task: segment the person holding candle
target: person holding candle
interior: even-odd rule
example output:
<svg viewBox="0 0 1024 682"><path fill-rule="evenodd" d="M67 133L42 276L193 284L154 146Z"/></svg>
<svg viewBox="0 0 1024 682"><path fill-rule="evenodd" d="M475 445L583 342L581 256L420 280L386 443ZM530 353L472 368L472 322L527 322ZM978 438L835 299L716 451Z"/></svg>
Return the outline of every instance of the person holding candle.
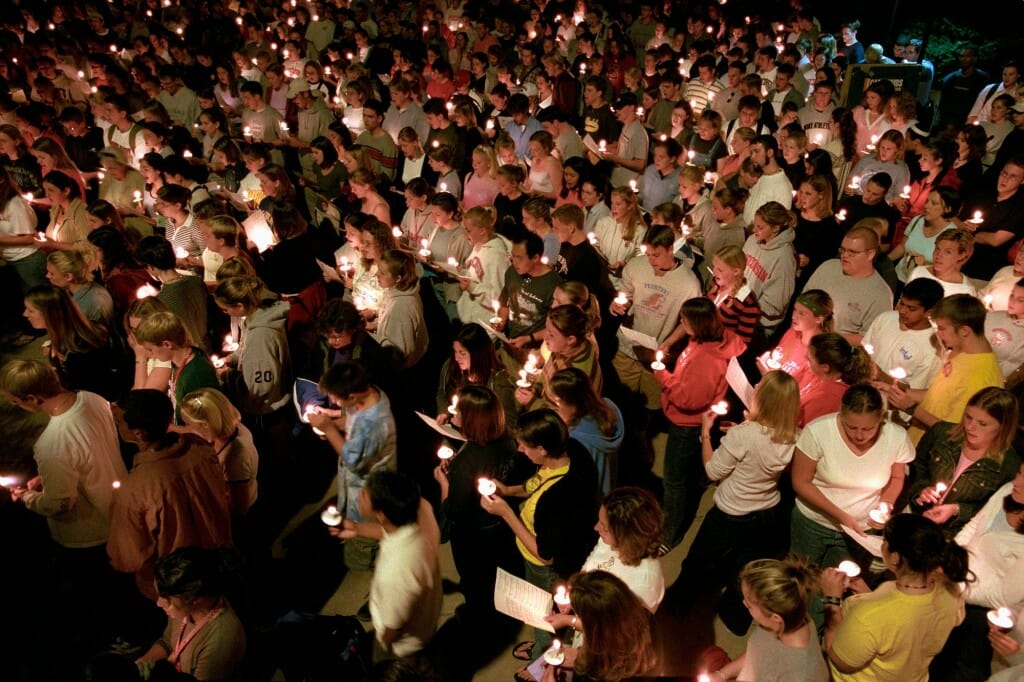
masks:
<svg viewBox="0 0 1024 682"><path fill-rule="evenodd" d="M47 257L47 278L52 284L68 291L87 319L114 332L114 320L115 312L113 298L106 288L92 280L91 264L87 263L85 254L79 251L52 251Z"/></svg>
<svg viewBox="0 0 1024 682"><path fill-rule="evenodd" d="M792 463L792 483L797 499L791 518L791 551L804 556L819 566L834 566L851 554L842 526L860 534L869 524L868 513L883 501L893 507L903 486L906 466L916 454L904 428L884 420L886 405L879 391L870 385L861 384L849 388L843 396L840 412L821 417L809 423L798 437ZM814 612L816 622L820 622L821 612L817 606Z"/></svg>
<svg viewBox="0 0 1024 682"><path fill-rule="evenodd" d="M351 299L369 320L379 310L383 296L383 291L379 279L379 263L384 253L398 246L390 225L370 216L358 226L357 246L360 257L354 264L351 286Z"/></svg>
<svg viewBox="0 0 1024 682"><path fill-rule="evenodd" d="M795 287L797 263L793 247L795 218L791 212L778 202L771 201L758 208L753 217L752 232L744 244L743 250L747 257L745 276L747 282L758 301L761 311L760 323L763 337L768 339L782 321Z"/></svg>
<svg viewBox="0 0 1024 682"><path fill-rule="evenodd" d="M897 263L896 269L901 281L907 282L911 273L915 267L930 264L938 235L955 226L954 222L962 204L959 192L951 187L939 186L930 192L920 215L913 217L904 232L902 240L893 246L888 255L891 260Z"/></svg>
<svg viewBox="0 0 1024 682"><path fill-rule="evenodd" d="M666 544L673 547L680 542L695 517L700 496L700 435L702 414L724 396L726 388L725 369L731 359L743 351L746 344L723 327L713 303L705 297L695 297L683 303L680 313L680 325L689 339L688 347L679 357L673 370L654 370L653 377L661 387L662 409L670 424L665 454L664 499L666 526L665 532Z"/></svg>
<svg viewBox="0 0 1024 682"><path fill-rule="evenodd" d="M911 467L908 490L911 511L925 516L943 527L948 533L956 533L968 522L989 498L991 491L1012 479L1020 467L1020 459L1012 446L1018 415L1017 401L1013 394L1001 388L987 387L972 396L959 423L938 422L925 433L917 447L918 455ZM949 487L941 494L934 489L936 482L943 482Z"/></svg>
<svg viewBox="0 0 1024 682"><path fill-rule="evenodd" d="M202 254L205 244L202 233L195 223L193 214L189 211L190 191L181 185L168 184L160 188L156 194L157 198L154 206L158 214L167 220L166 236L174 251L178 267L186 268L194 272L199 272L202 267Z"/></svg>
<svg viewBox="0 0 1024 682"><path fill-rule="evenodd" d="M454 258L461 269L466 262L474 246L467 239L461 222L463 218L457 197L448 192L441 192L433 195L429 203L433 229L422 236L421 240L426 239L426 246L430 256L423 256L427 264L448 262L448 258ZM450 319L457 319L456 302L460 297L461 289L457 281L452 281L447 277L433 282L434 291Z"/></svg>
<svg viewBox="0 0 1024 682"><path fill-rule="evenodd" d="M12 268L23 293L34 286L45 283L45 255L36 245L36 234L37 218L28 201L19 194L19 189L14 180L5 168L0 168L0 255Z"/></svg>
<svg viewBox="0 0 1024 682"><path fill-rule="evenodd" d="M839 411L844 394L850 386L866 381L870 378L872 370L871 359L863 348L851 346L841 335L834 333L821 333L812 338L807 349L807 370L800 379L800 427L804 426L819 417Z"/></svg>
<svg viewBox="0 0 1024 682"><path fill-rule="evenodd" d="M182 320L188 330L192 342L202 347L207 348L207 320L208 296L206 288L201 278L180 273L176 268L176 259L173 246L167 239L157 236L149 236L141 240L136 251L136 257L145 267L150 277L160 283L158 297L175 314Z"/></svg>
<svg viewBox="0 0 1024 682"><path fill-rule="evenodd" d="M639 183L639 203L644 209L649 211L663 203L671 202L678 197L678 178L680 170L678 159L682 151L679 143L672 139L655 140L652 146L652 163L646 167Z"/></svg>
<svg viewBox="0 0 1024 682"><path fill-rule="evenodd" d="M539 407L553 407L556 403L550 389L550 380L558 371L571 367L578 368L586 374L597 392L601 390L603 379L598 350L593 340L592 319L580 308L574 305L554 306L548 313L544 334L545 340L540 352L542 357L546 356L541 375L539 386L533 385L533 379L527 374L529 385L519 385L515 394L516 401L526 409L535 409Z"/></svg>
<svg viewBox="0 0 1024 682"><path fill-rule="evenodd" d="M458 401L452 422L459 427L466 441L446 467L439 465L434 469L434 478L440 486L441 505L438 513L445 537L449 540L460 581L460 590L465 597L465 605L458 609L459 617L470 629L483 627L490 629L499 624L505 632L512 623L494 610L493 599L496 571L498 567L514 575L522 575L522 562L509 526L485 511L478 501L477 480L485 478L510 486L520 483L527 475L518 460L516 443L506 427L502 405L496 394L485 386L466 383L456 394Z"/></svg>
<svg viewBox="0 0 1024 682"><path fill-rule="evenodd" d="M385 251L380 259L377 277L383 291L383 295L373 334L383 349L390 351L393 367L398 371L411 368L422 359L426 352L429 340L420 297L415 262L411 254L398 250Z"/></svg>
<svg viewBox="0 0 1024 682"><path fill-rule="evenodd" d="M970 397L983 388L990 386L1001 387L1004 383L997 359L984 335L985 310L982 302L966 294L958 294L941 300L931 315L940 346L941 370L926 390L914 389L904 390L899 384L888 388L888 397L891 405L908 413L913 420L909 433L915 443L920 440L925 430L940 421L959 422Z"/></svg>
<svg viewBox="0 0 1024 682"><path fill-rule="evenodd" d="M986 189L965 207L968 213L983 220L979 225L966 220L964 227L975 232L975 253L964 268L964 273L973 278L987 280L1001 267L1008 263L1010 250L1019 237L1016 220L1024 206L1024 192L1020 188L1024 181L1024 158L1013 158L1008 161L999 172L994 189Z"/></svg>
<svg viewBox="0 0 1024 682"><path fill-rule="evenodd" d="M478 206L467 211L463 221L463 227L466 239L472 246L472 250L465 260L466 272L458 277L458 285L462 292L456 304L457 315L463 323L476 322L486 322L494 316L493 301L499 300L504 284L509 261L509 248L507 239L496 234L495 229L496 214L493 207Z"/></svg>
<svg viewBox="0 0 1024 682"><path fill-rule="evenodd" d="M180 409L180 404L185 395L201 388L209 387L214 388L218 387L218 379L211 361L200 347L193 344L181 319L171 312L156 312L142 319L134 331L135 340L154 360L173 363L169 389L169 394L175 406L175 420L178 425L183 424Z"/></svg>
<svg viewBox="0 0 1024 682"><path fill-rule="evenodd" d="M819 587L817 573L801 559L791 556L783 560L773 559L758 559L747 564L740 573L740 586L747 611L758 626L748 640L743 654L708 676L710 682L737 679L798 679L810 682L827 682L830 678L828 668L822 655L819 640L808 617L809 596Z"/></svg>
<svg viewBox="0 0 1024 682"><path fill-rule="evenodd" d="M50 219L45 231L46 241L38 244L39 248L45 251L72 249L75 244L85 240L90 230L86 208L77 183L62 171L52 171L43 177L42 186L51 207L49 213Z"/></svg>
<svg viewBox="0 0 1024 682"><path fill-rule="evenodd" d="M318 387L321 393L327 396L331 405L341 409L320 408L307 415L310 425L324 432L324 437L339 456L337 506L345 518L357 522L365 520L362 515L361 494L367 475L378 468L396 469L396 444L395 423L388 396L370 382L365 369L356 362L344 361L330 367L321 378ZM345 563L349 568L366 570L371 567L375 542L360 539L353 543L345 543Z"/></svg>
<svg viewBox="0 0 1024 682"><path fill-rule="evenodd" d="M858 152L872 152L883 134L890 128L889 120L886 115L889 101L895 94L895 89L891 81L883 79L873 80L864 91L863 101L852 109L853 117L857 125L856 148Z"/></svg>
<svg viewBox="0 0 1024 682"><path fill-rule="evenodd" d="M1013 264L1002 267L996 272L986 286L979 290L978 294L989 311L1006 311L1008 307L1008 300L1017 284L1024 276L1024 249L1018 249Z"/></svg>
<svg viewBox="0 0 1024 682"><path fill-rule="evenodd" d="M640 254L640 247L645 237L646 225L640 212L635 193L628 187L618 187L610 192L611 214L599 220L593 230L596 236L595 248L607 261L613 284L617 285L621 282L624 266L631 260Z"/></svg>
<svg viewBox="0 0 1024 682"><path fill-rule="evenodd" d="M680 169L678 176L678 195L675 201L683 210L685 214L683 221L690 229L690 241L700 248L706 248L705 238L716 230L717 224L711 199L705 188L703 167L687 164Z"/></svg>
<svg viewBox="0 0 1024 682"><path fill-rule="evenodd" d="M199 681L234 679L240 671L246 649L246 635L242 624L224 594L233 578L228 567L230 558L218 550L189 545L178 549L157 561L155 569L156 590L159 596L156 604L167 613L167 625L162 635L136 662L142 670L153 670L153 663L166 660L177 669Z"/></svg>
<svg viewBox="0 0 1024 682"><path fill-rule="evenodd" d="M808 346L816 335L833 332L832 298L823 290L811 289L799 294L794 301L790 327L783 335L773 350L758 357L757 366L762 374L774 369L780 369L795 378L798 382L802 381L808 366Z"/></svg>
<svg viewBox="0 0 1024 682"><path fill-rule="evenodd" d="M794 209L799 211L794 229L795 235L793 246L796 251L800 273L797 287L801 288L814 271L823 263L833 257L842 242L843 231L833 214L832 208L834 199L831 184L828 179L820 175L810 175L798 186Z"/></svg>
<svg viewBox="0 0 1024 682"><path fill-rule="evenodd" d="M904 143L904 136L900 131L891 129L881 134L876 144L878 150L861 157L851 171L852 175L860 178L862 185L866 184L875 173L886 172L890 177L892 183L885 200L892 202L904 188L910 184L910 172L906 164L902 159ZM854 193L851 188L847 186L846 193Z"/></svg>
<svg viewBox="0 0 1024 682"><path fill-rule="evenodd" d="M892 206L899 210L901 214L893 239L894 245L902 240L902 233L912 217L923 213L923 209L929 195L936 187L947 186L956 189L955 174L952 170L955 154L955 147L950 141L941 139L919 143L918 159L919 173L909 184L910 188L909 198L903 198L902 193L891 202Z"/></svg>
<svg viewBox="0 0 1024 682"><path fill-rule="evenodd" d="M557 262L561 242L558 235L553 229L551 204L547 201L536 197L524 202L521 209L521 226L541 239L543 243L543 254L551 265ZM507 235L510 239L512 234Z"/></svg>
<svg viewBox="0 0 1024 682"><path fill-rule="evenodd" d="M520 417L516 438L519 450L538 470L520 486L506 486L498 482L497 495L481 496L481 507L505 521L516 536L516 543L524 561L526 580L547 591L552 591L556 576L566 577L579 569L593 543L592 525L596 519L596 472L591 458L579 443L569 438L567 427L554 410L542 409L529 412ZM547 631L535 629L530 661L540 656L550 644L551 636ZM507 501L506 497L523 498L517 515Z"/></svg>
<svg viewBox="0 0 1024 682"><path fill-rule="evenodd" d="M956 535L956 542L970 554L970 568L975 579L966 585L965 597L967 602L965 619L950 635L942 651L934 660L930 672L933 680L988 680L993 662L1021 663L1022 615L1024 611L1024 584L1021 580L1021 558L1024 554L1024 466L1020 466L1013 479L995 491L984 505ZM998 628L989 620L988 614L996 615L1000 609L1006 609L1012 614L1008 629ZM993 648L999 656L993 658Z"/></svg>
<svg viewBox="0 0 1024 682"><path fill-rule="evenodd" d="M616 681L641 677L654 668L657 662L651 631L651 616L644 603L622 579L604 569L576 573L570 580L569 591L572 607L577 617L577 625L583 633L583 643L578 647L560 647L565 656L559 666L547 664L542 682L555 682L557 667L567 668L584 679Z"/></svg>
<svg viewBox="0 0 1024 682"><path fill-rule="evenodd" d="M442 366L436 395L437 421L443 425L451 419L447 409L453 398L465 385L484 385L496 394L502 406L506 425L514 429L519 410L514 395L515 389L508 371L498 358L490 337L479 323L471 323L462 326L456 334L452 344L452 354Z"/></svg>
<svg viewBox="0 0 1024 682"><path fill-rule="evenodd" d="M820 577L827 618L824 639L833 680L840 682L869 679L928 679L928 664L941 649L951 630L963 620L964 608L963 596L957 583L968 578L968 555L964 549L943 535L942 531L933 521L909 514L900 514L890 519L883 528L882 561L896 578L881 584L874 591L856 594L843 601L848 576L834 568L826 568Z"/></svg>
<svg viewBox="0 0 1024 682"><path fill-rule="evenodd" d="M798 433L799 391L796 381L786 373L776 370L765 375L759 383L746 421L726 431L717 450L712 447L711 430L717 416L708 410L701 417L701 458L708 477L717 483L714 506L708 512L682 565L680 576L669 591L668 599L675 612L686 613L700 595L725 591L718 605L719 616L732 632L745 633L750 625L750 614L744 609L736 578L748 562L778 555L783 548L783 510L778 481L791 462Z"/></svg>

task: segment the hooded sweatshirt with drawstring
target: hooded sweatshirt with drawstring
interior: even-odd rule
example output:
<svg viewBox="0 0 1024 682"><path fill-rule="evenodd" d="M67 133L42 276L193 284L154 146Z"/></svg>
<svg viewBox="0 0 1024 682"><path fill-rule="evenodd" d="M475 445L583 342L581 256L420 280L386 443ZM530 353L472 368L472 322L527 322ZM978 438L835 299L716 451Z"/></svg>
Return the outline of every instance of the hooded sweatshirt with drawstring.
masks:
<svg viewBox="0 0 1024 682"><path fill-rule="evenodd" d="M675 369L670 373L667 369L654 372L654 377L662 386L661 400L664 412L669 421L676 426L700 426L703 414L716 402L722 399L727 389L726 368L730 360L745 350L747 343L727 329L721 341L691 342L677 360Z"/></svg>
<svg viewBox="0 0 1024 682"><path fill-rule="evenodd" d="M245 414L265 415L282 407L291 400L292 370L286 327L290 304L278 298L267 289L262 296L261 306L242 321L242 331L237 366L243 380L238 387L239 410Z"/></svg>
<svg viewBox="0 0 1024 682"><path fill-rule="evenodd" d="M764 244L759 243L754 235L748 237L743 247L746 260L745 278L759 305L762 313L760 320L761 326L767 330L773 329L781 323L795 289L796 267L796 258L793 246L795 231L789 228L784 228L774 237Z"/></svg>

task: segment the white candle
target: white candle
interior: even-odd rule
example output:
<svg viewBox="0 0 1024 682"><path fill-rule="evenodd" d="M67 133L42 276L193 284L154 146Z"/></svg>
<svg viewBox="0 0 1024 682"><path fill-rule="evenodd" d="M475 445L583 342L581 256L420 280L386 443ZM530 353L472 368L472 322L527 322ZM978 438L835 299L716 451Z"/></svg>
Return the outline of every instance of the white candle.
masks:
<svg viewBox="0 0 1024 682"><path fill-rule="evenodd" d="M847 214L846 209L840 209L836 216L836 218L838 222L842 222L846 220Z"/></svg>
<svg viewBox="0 0 1024 682"><path fill-rule="evenodd" d="M709 674L705 673L701 673L697 678L697 682L711 682L711 678Z"/></svg>
<svg viewBox="0 0 1024 682"><path fill-rule="evenodd" d="M211 362L214 367L218 369L225 367L225 361L217 355L211 355ZM304 419L304 421L308 421L308 419Z"/></svg>
<svg viewBox="0 0 1024 682"><path fill-rule="evenodd" d="M231 334L227 334L224 339L223 348L224 352L228 353L232 353L238 350L239 345L233 338Z"/></svg>
<svg viewBox="0 0 1024 682"><path fill-rule="evenodd" d="M642 244L640 247L640 251L641 255L646 255L647 253L648 248L646 244Z"/></svg>
<svg viewBox="0 0 1024 682"><path fill-rule="evenodd" d="M554 639L552 642L551 646L544 654L544 660L548 665L555 666L559 666L565 661L565 655L560 640Z"/></svg>
<svg viewBox="0 0 1024 682"><path fill-rule="evenodd" d="M712 405L710 409L715 414L720 416L724 416L728 412L729 406L728 401L722 400Z"/></svg>
<svg viewBox="0 0 1024 682"><path fill-rule="evenodd" d="M139 300L149 297L156 296L158 293L157 289L151 285L147 284L138 288L136 292L136 298Z"/></svg>
<svg viewBox="0 0 1024 682"><path fill-rule="evenodd" d="M595 232L588 232L587 235L588 240L591 244L592 245L596 245L598 241L598 239Z"/></svg>
<svg viewBox="0 0 1024 682"><path fill-rule="evenodd" d="M598 146L599 152L604 153L605 153L607 148L607 144L606 140L601 139L603 140L600 140Z"/></svg>
<svg viewBox="0 0 1024 682"><path fill-rule="evenodd" d="M908 372L902 367L898 366L892 368L889 373L892 378L898 381L901 381L907 378Z"/></svg>
<svg viewBox="0 0 1024 682"><path fill-rule="evenodd" d="M981 210L977 210L973 212L972 218L967 221L968 222L975 225L979 225L983 223L983 214Z"/></svg>
<svg viewBox="0 0 1024 682"><path fill-rule="evenodd" d="M194 158L193 157L191 150L185 149L182 154L183 158L188 159Z"/></svg>
<svg viewBox="0 0 1024 682"><path fill-rule="evenodd" d="M935 483L934 489L936 494L940 496L944 494L948 489L948 485L944 482L939 482Z"/></svg>
<svg viewBox="0 0 1024 682"><path fill-rule="evenodd" d="M367 305L364 297L356 294L353 298L353 302L358 311L362 311L367 309Z"/></svg>
<svg viewBox="0 0 1024 682"><path fill-rule="evenodd" d="M453 416L457 413L459 398L457 394L452 396L451 402L447 409L448 413Z"/></svg>
<svg viewBox="0 0 1024 682"><path fill-rule="evenodd" d="M0 476L0 487L12 488L17 486L21 480L16 477L12 476Z"/></svg>
<svg viewBox="0 0 1024 682"><path fill-rule="evenodd" d="M838 565L837 569L841 572L847 575L848 578L853 578L859 576L861 572L860 566L851 560L844 560Z"/></svg>
<svg viewBox="0 0 1024 682"><path fill-rule="evenodd" d="M456 258L452 257L448 257L447 261L446 261L449 266L453 268L457 268L459 264L458 260Z"/></svg>
<svg viewBox="0 0 1024 682"><path fill-rule="evenodd" d="M850 181L849 188L856 191L860 189L861 178L858 176L852 176Z"/></svg>
<svg viewBox="0 0 1024 682"><path fill-rule="evenodd" d="M901 192L900 197L904 199L910 199L910 196L911 186L908 185L903 187L903 191Z"/></svg>
<svg viewBox="0 0 1024 682"><path fill-rule="evenodd" d="M870 511L869 516L871 520L880 525L884 525L890 517L891 513L891 506L887 503L883 501L879 503L877 508Z"/></svg>
<svg viewBox="0 0 1024 682"><path fill-rule="evenodd" d="M323 523L331 527L336 527L342 524L343 517L336 505L329 505L321 514L321 519Z"/></svg>
<svg viewBox="0 0 1024 682"><path fill-rule="evenodd" d="M487 478L478 478L477 489L481 495L489 497L495 494L497 489L496 483L494 481Z"/></svg>
<svg viewBox="0 0 1024 682"><path fill-rule="evenodd" d="M1015 623L1012 610L1007 607L1003 606L996 609L987 611L987 619L993 626L1002 631L1006 632L1012 629Z"/></svg>
<svg viewBox="0 0 1024 682"><path fill-rule="evenodd" d="M651 369L655 371L660 371L665 369L665 365L662 361L664 357L664 352L659 349L656 353L656 357L655 361L651 363Z"/></svg>
<svg viewBox="0 0 1024 682"><path fill-rule="evenodd" d="M630 179L628 183L630 188L634 193L638 193L638 185L636 180L634 179Z"/></svg>
<svg viewBox="0 0 1024 682"><path fill-rule="evenodd" d="M183 260L184 259L188 258L189 254L187 250L183 247L176 247L175 252L176 258Z"/></svg>
<svg viewBox="0 0 1024 682"><path fill-rule="evenodd" d="M628 303L628 297L625 291L619 291L615 299L614 298L614 303L621 306L626 306Z"/></svg>
<svg viewBox="0 0 1024 682"><path fill-rule="evenodd" d="M438 448L437 452L437 456L444 464L453 457L455 453L451 446L443 445Z"/></svg>
<svg viewBox="0 0 1024 682"><path fill-rule="evenodd" d="M429 258L431 254L429 247L429 241L426 237L420 240L421 248L419 252L419 255L424 258Z"/></svg>
<svg viewBox="0 0 1024 682"><path fill-rule="evenodd" d="M486 121L485 128L487 130L493 130L494 128L494 123L493 119L489 119Z"/></svg>
<svg viewBox="0 0 1024 682"><path fill-rule="evenodd" d="M244 136L251 136L251 128L250 126L246 126L243 128L243 132Z"/></svg>
<svg viewBox="0 0 1024 682"><path fill-rule="evenodd" d="M519 372L519 378L516 383L519 387L523 388L527 388L531 386L530 382L527 378L527 370L522 368Z"/></svg>
<svg viewBox="0 0 1024 682"><path fill-rule="evenodd" d="M316 412L316 406L312 404L307 404L304 409L301 419L304 423L309 423L310 419L309 420L310 415Z"/></svg>
<svg viewBox="0 0 1024 682"><path fill-rule="evenodd" d="M136 203L140 203L142 202L142 198L143 196L141 191L137 190L133 192L133 201Z"/></svg>
<svg viewBox="0 0 1024 682"><path fill-rule="evenodd" d="M441 182L440 185L440 192L444 193L448 191L448 186L446 182Z"/></svg>
<svg viewBox="0 0 1024 682"><path fill-rule="evenodd" d="M570 599L567 587L564 585L557 585L554 597L554 603L558 606L567 608L570 604Z"/></svg>
<svg viewBox="0 0 1024 682"><path fill-rule="evenodd" d="M392 232L393 236L397 239L401 239L403 235L403 233L400 227L398 226L394 226L392 230Z"/></svg>
<svg viewBox="0 0 1024 682"><path fill-rule="evenodd" d="M526 371L531 375L540 374L539 361L539 356L534 353L529 353L525 367Z"/></svg>
<svg viewBox="0 0 1024 682"><path fill-rule="evenodd" d="M118 480L114 480L112 483L112 487L115 491L121 487L121 482Z"/></svg>

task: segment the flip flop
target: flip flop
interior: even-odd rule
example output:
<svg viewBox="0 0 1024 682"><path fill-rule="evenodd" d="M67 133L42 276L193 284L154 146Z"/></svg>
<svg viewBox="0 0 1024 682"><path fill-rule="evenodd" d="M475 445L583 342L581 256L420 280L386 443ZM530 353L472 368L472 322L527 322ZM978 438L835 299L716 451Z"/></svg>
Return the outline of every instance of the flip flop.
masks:
<svg viewBox="0 0 1024 682"><path fill-rule="evenodd" d="M514 658L525 661L532 661L532 652L535 642L533 641L522 641L515 646L513 653Z"/></svg>

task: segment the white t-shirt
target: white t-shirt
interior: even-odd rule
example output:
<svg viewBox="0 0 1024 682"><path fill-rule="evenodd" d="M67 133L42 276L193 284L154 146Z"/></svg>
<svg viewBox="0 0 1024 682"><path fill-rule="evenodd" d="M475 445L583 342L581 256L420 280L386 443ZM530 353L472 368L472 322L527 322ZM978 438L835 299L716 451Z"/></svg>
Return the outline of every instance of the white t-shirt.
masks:
<svg viewBox="0 0 1024 682"><path fill-rule="evenodd" d="M911 271L908 279L908 283L916 279L921 278L931 279L937 282L943 287L944 295L946 297L958 294L967 294L971 296L977 296L977 290L967 276L961 274L961 283L955 283L944 281L939 279L928 270L928 266L918 266Z"/></svg>
<svg viewBox="0 0 1024 682"><path fill-rule="evenodd" d="M985 322L985 336L988 340L999 363L1000 369L1004 377L1008 376L1024 363L1024 320L1013 320L1006 311L992 311L987 314Z"/></svg>
<svg viewBox="0 0 1024 682"><path fill-rule="evenodd" d="M942 363L933 344L934 332L930 326L923 330L900 330L898 311L888 311L877 316L865 332L862 343L873 347L873 359L882 371L888 374L894 367L901 367L907 371L907 382L912 389L927 389Z"/></svg>
<svg viewBox="0 0 1024 682"><path fill-rule="evenodd" d="M17 236L34 235L37 224L36 216L27 203L20 195L14 195L0 211L0 236ZM18 261L32 255L38 250L31 245L22 247L5 247L0 250L0 256L7 261Z"/></svg>
<svg viewBox="0 0 1024 682"><path fill-rule="evenodd" d="M392 644L392 652L399 657L407 656L422 649L435 633L443 596L436 538L432 543L417 523L411 523L383 536L371 585L369 605L373 626L379 638L386 628L401 629L402 635Z"/></svg>
<svg viewBox="0 0 1024 682"><path fill-rule="evenodd" d="M581 568L581 573L599 570L608 572L621 579L652 613L656 611L664 596L665 582L661 565L657 558L645 558L636 566L630 566L623 563L616 551L599 537L596 545Z"/></svg>
<svg viewBox="0 0 1024 682"><path fill-rule="evenodd" d="M727 431L705 468L709 477L719 483L714 495L715 505L726 514L738 516L772 508L781 501L778 486L779 477L791 461L795 447L794 443L776 443L772 441L772 431L757 422L747 421Z"/></svg>
<svg viewBox="0 0 1024 682"><path fill-rule="evenodd" d="M105 543L108 536L114 482L125 479L127 472L121 457L116 428L108 401L96 394L80 390L70 410L51 418L33 447L34 455L43 484L43 492L27 491L22 498L27 508L47 517L51 535L57 543L70 548L93 547ZM62 510L64 500L70 500L69 506Z"/></svg>
<svg viewBox="0 0 1024 682"><path fill-rule="evenodd" d="M878 505L881 492L890 481L892 466L898 463L906 464L914 460L915 450L904 428L889 422L883 423L876 443L862 455L856 456L842 439L838 413L823 416L809 423L800 434L796 448L817 464L812 482L830 502L848 513L861 524L862 529L867 528L868 513ZM796 504L801 513L811 521L836 531L842 530L830 518L823 515L798 498Z"/></svg>

